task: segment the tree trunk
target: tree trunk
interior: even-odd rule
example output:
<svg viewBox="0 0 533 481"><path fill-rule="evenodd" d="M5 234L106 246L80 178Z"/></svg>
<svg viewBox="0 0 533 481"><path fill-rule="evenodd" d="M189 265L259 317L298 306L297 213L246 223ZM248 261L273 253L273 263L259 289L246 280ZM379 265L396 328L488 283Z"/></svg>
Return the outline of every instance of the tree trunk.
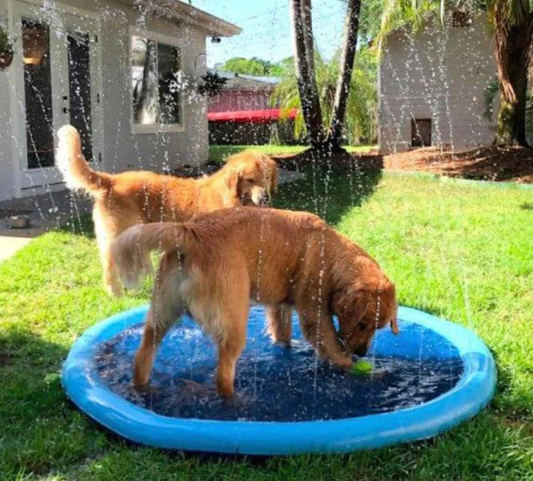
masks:
<svg viewBox="0 0 533 481"><path fill-rule="evenodd" d="M523 72L516 72L515 75L510 75L510 81L515 93L515 101L509 101L502 93L500 96L500 103L498 115L498 119L496 143L500 145L519 145L525 147L529 147L526 136L526 111L527 89L527 77L524 66L516 70L522 70Z"/></svg>
<svg viewBox="0 0 533 481"><path fill-rule="evenodd" d="M361 0L350 0L349 2L344 31L344 41L342 51L339 75L336 90L328 139L332 149L337 150L341 149L341 141L348 98L350 90L350 85L356 52Z"/></svg>
<svg viewBox="0 0 533 481"><path fill-rule="evenodd" d="M322 123L322 116L314 66L314 55L311 10L311 0L291 0L291 16L293 27L293 38L295 54L294 56L298 87L303 116L312 147L316 147L322 144L324 139L324 131Z"/></svg>
<svg viewBox="0 0 533 481"><path fill-rule="evenodd" d="M316 133L314 136L313 143L320 144L324 141L325 137L320 101L316 79L314 44L314 39L312 21L312 13L311 0L302 0L301 6L302 10L302 20L306 60L308 67L308 71L309 77L307 81L309 86L309 99L311 107L311 113L313 128Z"/></svg>
<svg viewBox="0 0 533 481"><path fill-rule="evenodd" d="M526 107L531 46L533 30L533 15L524 15L521 21L511 26L505 20L503 7L497 7L495 11L495 53L501 92L498 119L498 128L496 138L496 143L502 145L518 145L529 147L526 137Z"/></svg>

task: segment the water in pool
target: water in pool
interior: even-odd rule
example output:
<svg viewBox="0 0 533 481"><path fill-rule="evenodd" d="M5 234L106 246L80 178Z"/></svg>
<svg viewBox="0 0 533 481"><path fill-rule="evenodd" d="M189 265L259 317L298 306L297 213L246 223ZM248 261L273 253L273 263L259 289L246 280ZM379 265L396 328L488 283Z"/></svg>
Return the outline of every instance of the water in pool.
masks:
<svg viewBox="0 0 533 481"><path fill-rule="evenodd" d="M273 345L264 331L264 311L258 307L253 307L250 314L247 346L238 363L235 383L236 395L233 400L221 400L215 392L216 349L213 343L192 320L187 318L170 330L158 351L151 380L152 388L148 393L140 393L132 389L133 357L138 347L142 333L142 323L121 333L102 345L97 353L96 360L99 375L113 391L133 403L165 416L188 418L230 420L281 421L329 420L387 412L415 406L435 398L454 387L463 372L463 364L458 352L446 339L432 331L411 323L400 321L400 334L396 337L388 330L378 331L367 359L375 366L371 376L357 376L334 369L316 358L313 349L302 339L295 315L294 324L293 346L289 349Z"/></svg>

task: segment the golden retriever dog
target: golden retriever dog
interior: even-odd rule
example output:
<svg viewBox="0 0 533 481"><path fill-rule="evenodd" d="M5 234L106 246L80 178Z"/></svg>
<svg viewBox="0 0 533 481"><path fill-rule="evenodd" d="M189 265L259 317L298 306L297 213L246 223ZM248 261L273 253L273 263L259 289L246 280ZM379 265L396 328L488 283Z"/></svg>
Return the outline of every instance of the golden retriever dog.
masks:
<svg viewBox="0 0 533 481"><path fill-rule="evenodd" d="M137 224L169 221L183 222L200 213L250 204L255 205L265 205L277 184L277 166L274 160L258 152L248 151L230 157L223 168L211 176L198 179L186 179L144 171L130 171L114 175L92 170L82 154L80 136L74 127L67 125L58 130L58 163L69 188L82 189L94 198L93 216L96 237L100 250L103 267L104 283L109 292L119 297L123 292L115 272L109 249L112 242L118 235L129 227Z"/></svg>
<svg viewBox="0 0 533 481"><path fill-rule="evenodd" d="M320 357L341 368L347 369L352 365L351 354L365 355L376 330L388 325L397 333L397 305L395 287L372 258L362 249L327 225L316 216L308 213L250 207L224 210L199 216L185 223L164 223L134 226L122 233L110 248L121 279L126 287L134 287L151 269L150 252L158 249L163 252L155 282L141 345L135 357L134 386L140 389L148 385L156 350L170 326L185 312L190 313L197 323L213 337L218 346L217 391L222 397L231 397L234 392L234 379L236 363L245 345L250 301L266 305L268 328L273 341L288 344L292 335L287 306L296 307L304 336L313 346ZM335 328L332 315L339 317L339 333Z"/></svg>

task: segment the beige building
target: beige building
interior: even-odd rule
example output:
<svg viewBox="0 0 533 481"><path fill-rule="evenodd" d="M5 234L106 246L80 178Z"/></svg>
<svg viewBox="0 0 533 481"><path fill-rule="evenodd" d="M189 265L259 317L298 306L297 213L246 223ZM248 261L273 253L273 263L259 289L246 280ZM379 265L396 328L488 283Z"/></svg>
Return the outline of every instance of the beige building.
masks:
<svg viewBox="0 0 533 481"><path fill-rule="evenodd" d="M64 123L73 123L81 132L85 154L98 169L115 172L131 169L165 170L174 168L181 163L198 164L207 161L208 145L207 100L196 91L206 68L206 38L231 36L240 33L240 28L176 0L61 0L0 0L0 22L15 39L15 54L12 64L0 72L0 200L64 188L62 178L54 163L54 134Z"/></svg>
<svg viewBox="0 0 533 481"><path fill-rule="evenodd" d="M401 30L394 31L388 38L383 52L379 76L379 142L382 153L400 152L423 146L432 146L461 150L491 143L494 137L494 122L483 116L484 93L488 85L497 78L491 38L485 13L473 15L456 11L447 16L442 27L437 20L427 22L426 26L416 34Z"/></svg>

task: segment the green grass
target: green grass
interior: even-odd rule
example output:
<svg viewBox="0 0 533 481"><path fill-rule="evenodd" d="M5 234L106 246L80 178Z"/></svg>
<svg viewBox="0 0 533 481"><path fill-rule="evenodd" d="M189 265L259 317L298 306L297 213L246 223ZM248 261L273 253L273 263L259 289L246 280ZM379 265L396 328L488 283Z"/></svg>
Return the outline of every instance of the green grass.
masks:
<svg viewBox="0 0 533 481"><path fill-rule="evenodd" d="M237 145L211 145L209 148L209 161L214 162L221 162L228 156L239 152L246 149L254 149L265 153L269 155L296 154L301 153L309 147L307 146L296 146L274 145L251 145L247 146ZM370 146L364 145L362 146L349 146L345 148L349 152L356 152L363 153L378 148L375 146Z"/></svg>
<svg viewBox="0 0 533 481"><path fill-rule="evenodd" d="M66 229L40 237L0 267L0 479L91 480L207 480L211 479L298 480L479 480L533 481L533 210L533 192L516 189L482 188L429 179L391 174L356 177L323 176L317 171L298 183L282 187L276 200L281 206L315 211L368 250L397 284L401 303L429 311L474 329L485 340L497 359L499 374L497 394L490 407L470 421L433 440L344 456L303 456L263 459L200 457L130 445L98 428L67 401L58 379L59 368L75 338L98 320L145 301L149 290L121 300L110 299L101 288L98 256L93 238ZM88 222L81 226L86 234L91 229Z"/></svg>

